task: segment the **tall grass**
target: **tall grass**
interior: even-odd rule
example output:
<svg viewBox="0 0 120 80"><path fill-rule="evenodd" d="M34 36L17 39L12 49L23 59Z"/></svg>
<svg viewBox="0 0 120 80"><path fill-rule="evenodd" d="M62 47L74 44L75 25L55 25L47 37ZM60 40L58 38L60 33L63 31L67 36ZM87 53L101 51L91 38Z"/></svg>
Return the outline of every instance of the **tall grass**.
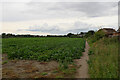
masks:
<svg viewBox="0 0 120 80"><path fill-rule="evenodd" d="M89 51L89 58L90 58L88 62L89 66L89 73L91 78L117 78L118 76L118 38L114 37L115 38L103 38L98 41L97 41L91 45L91 47Z"/></svg>

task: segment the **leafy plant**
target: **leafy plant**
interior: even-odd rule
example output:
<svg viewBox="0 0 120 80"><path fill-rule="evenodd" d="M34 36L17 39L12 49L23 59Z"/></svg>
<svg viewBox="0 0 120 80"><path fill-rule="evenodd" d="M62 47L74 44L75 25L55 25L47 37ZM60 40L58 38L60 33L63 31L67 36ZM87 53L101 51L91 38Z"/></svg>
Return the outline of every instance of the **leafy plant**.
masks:
<svg viewBox="0 0 120 80"><path fill-rule="evenodd" d="M58 38L6 38L2 39L2 45L3 53L7 53L8 54L8 58L11 59L23 59L21 60L26 59L31 60L46 61L55 60L61 63L61 66L66 69L67 67L68 69L68 63L69 65L72 61L73 63L73 59L79 59L81 55L82 57L82 52L84 51L85 45L85 40L81 38L60 38L56 37Z"/></svg>
<svg viewBox="0 0 120 80"><path fill-rule="evenodd" d="M43 76L49 74L47 72L44 72L40 74L43 75Z"/></svg>
<svg viewBox="0 0 120 80"><path fill-rule="evenodd" d="M2 65L8 63L8 61L4 61L3 60Z"/></svg>

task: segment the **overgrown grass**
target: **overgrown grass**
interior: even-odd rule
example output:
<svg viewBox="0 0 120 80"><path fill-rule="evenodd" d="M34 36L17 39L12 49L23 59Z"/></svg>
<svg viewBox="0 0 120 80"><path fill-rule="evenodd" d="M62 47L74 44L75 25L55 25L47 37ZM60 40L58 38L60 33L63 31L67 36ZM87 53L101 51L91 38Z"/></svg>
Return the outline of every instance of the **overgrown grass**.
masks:
<svg viewBox="0 0 120 80"><path fill-rule="evenodd" d="M90 48L91 47L89 51L89 58L90 58L88 62L89 66L89 74L91 78L117 78L118 76L118 38L114 37L115 38L103 38L98 41L97 41L94 43L89 43L91 44Z"/></svg>

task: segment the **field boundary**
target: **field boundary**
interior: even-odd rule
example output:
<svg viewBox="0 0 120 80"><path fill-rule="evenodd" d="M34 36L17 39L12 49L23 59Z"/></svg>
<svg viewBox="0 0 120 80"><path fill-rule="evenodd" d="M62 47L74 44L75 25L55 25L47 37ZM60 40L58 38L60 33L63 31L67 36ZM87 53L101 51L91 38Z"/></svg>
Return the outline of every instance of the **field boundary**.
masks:
<svg viewBox="0 0 120 80"><path fill-rule="evenodd" d="M77 65L79 68L77 70L77 74L76 72L75 78L89 78L88 69L88 65L87 61L89 60L88 54L89 48L88 42L86 40L85 47L85 52L81 53L83 54L83 57L82 55L80 59L76 59L75 61Z"/></svg>

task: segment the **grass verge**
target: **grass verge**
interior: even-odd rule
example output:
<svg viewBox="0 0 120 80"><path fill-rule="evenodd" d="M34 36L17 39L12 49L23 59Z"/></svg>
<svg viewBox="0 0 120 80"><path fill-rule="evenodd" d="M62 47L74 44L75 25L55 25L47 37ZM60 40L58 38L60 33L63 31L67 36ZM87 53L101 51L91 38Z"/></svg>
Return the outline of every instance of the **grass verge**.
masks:
<svg viewBox="0 0 120 80"><path fill-rule="evenodd" d="M118 78L118 38L114 37L115 38L103 38L98 41L97 40L94 44L93 42L90 47L91 47L89 50L89 58L90 58L88 62L89 66L89 73L91 78Z"/></svg>

